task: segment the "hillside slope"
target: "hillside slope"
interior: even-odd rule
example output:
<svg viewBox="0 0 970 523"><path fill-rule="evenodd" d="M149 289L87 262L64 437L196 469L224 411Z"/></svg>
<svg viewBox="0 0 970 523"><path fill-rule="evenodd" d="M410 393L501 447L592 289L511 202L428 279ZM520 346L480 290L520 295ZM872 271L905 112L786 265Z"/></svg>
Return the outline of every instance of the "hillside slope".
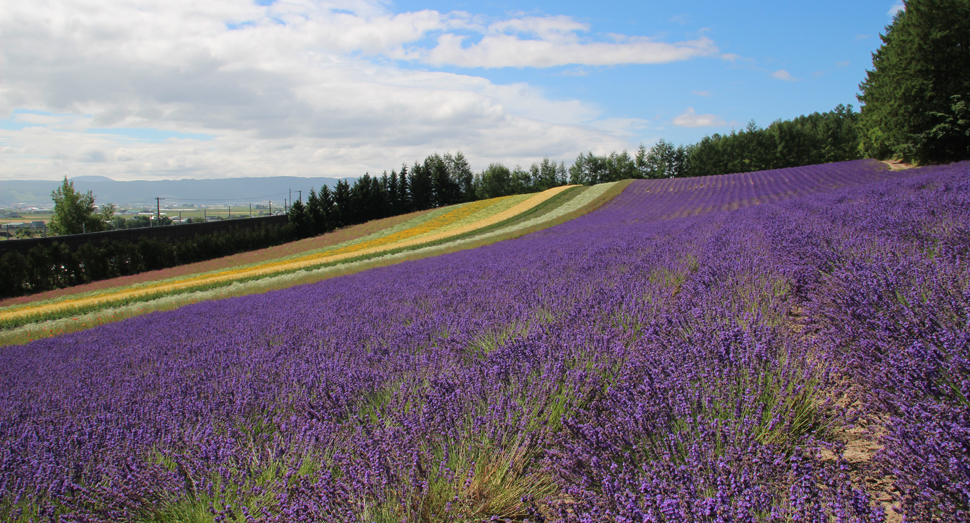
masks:
<svg viewBox="0 0 970 523"><path fill-rule="evenodd" d="M31 299L6 300L0 307L0 343L20 342L85 328L157 310L167 310L189 303L265 291L313 281L418 257L495 242L544 228L588 212L616 195L626 184L603 184L595 187L564 186L533 194L508 196L436 209L426 213L414 213L408 220L383 222L387 227L340 241L314 240L284 249L275 248L262 253L232 257L237 263L210 262L135 278L120 278ZM339 232L326 237L339 238L346 235ZM290 252L282 257L266 254Z"/></svg>
<svg viewBox="0 0 970 523"><path fill-rule="evenodd" d="M657 520L884 521L900 510L908 521L966 521L970 379L970 163L886 174L861 164L838 178L854 183L721 213L681 192L685 217L673 217L651 198L663 182L639 181L597 211L519 238L263 294L202 303L0 350L0 516L14 522L50 512L83 521L288 520L295 512L317 521L475 521L489 518L572 522ZM768 194L786 194L799 178L778 178ZM816 166L814 180L846 166ZM710 197L728 206L742 196Z"/></svg>

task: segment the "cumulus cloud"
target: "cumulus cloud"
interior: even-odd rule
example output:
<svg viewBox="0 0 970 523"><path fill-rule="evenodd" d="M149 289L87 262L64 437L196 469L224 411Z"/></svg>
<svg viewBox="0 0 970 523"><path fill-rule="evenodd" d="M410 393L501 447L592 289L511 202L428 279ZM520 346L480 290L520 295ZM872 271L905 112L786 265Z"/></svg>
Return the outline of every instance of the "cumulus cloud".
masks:
<svg viewBox="0 0 970 523"><path fill-rule="evenodd" d="M696 114L694 107L688 107L684 113L674 118L672 123L677 126L693 128L702 127L716 127L728 125L723 119L713 114Z"/></svg>
<svg viewBox="0 0 970 523"><path fill-rule="evenodd" d="M786 70L780 69L771 74L772 77L780 80L787 81L797 81L797 79L788 72Z"/></svg>
<svg viewBox="0 0 970 523"><path fill-rule="evenodd" d="M639 122L604 119L599 109L583 101L554 99L532 85L515 83L502 86L475 75L434 71L432 66L485 67L539 67L661 63L717 55L717 46L708 38L671 43L645 37L616 35L597 40L589 36L590 26L565 16L512 16L505 20L483 22L478 16L463 12L442 13L431 10L393 14L381 0L310 0L261 6L249 0L141 2L134 0L14 2L0 11L0 64L4 64L0 93L0 117L17 124L0 130L5 178L98 174L117 179L286 175L354 176L398 166L402 160L422 158L433 151L464 151L472 162L525 162L545 156L571 158L583 150L609 150L627 147L626 136ZM103 130L154 129L177 137L162 140L143 140ZM400 60L417 62L430 71L399 66ZM183 138L198 135L212 136L211 141Z"/></svg>

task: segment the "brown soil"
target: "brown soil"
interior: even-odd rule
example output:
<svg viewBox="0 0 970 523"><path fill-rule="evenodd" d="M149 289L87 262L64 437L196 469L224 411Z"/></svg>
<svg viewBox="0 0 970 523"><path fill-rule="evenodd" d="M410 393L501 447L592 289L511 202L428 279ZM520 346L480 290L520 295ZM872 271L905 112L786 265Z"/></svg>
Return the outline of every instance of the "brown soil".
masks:
<svg viewBox="0 0 970 523"><path fill-rule="evenodd" d="M827 449L820 449L821 458L826 461L835 461L841 458L849 468L849 475L854 484L861 486L871 497L871 503L882 507L886 516L885 523L901 523L904 517L895 510L899 505L895 500L898 496L893 477L877 470L872 462L876 455L884 447L879 443L886 431L887 419L877 416L863 416L852 426L833 429L832 438L842 445L839 456ZM801 337L809 344L812 334L805 332L810 320L807 313L801 306L795 306L789 312L789 320L785 325L793 337ZM839 408L858 412L862 405L857 398L862 395L851 385L847 385L848 390L843 391L836 403Z"/></svg>
<svg viewBox="0 0 970 523"><path fill-rule="evenodd" d="M0 307L16 305L90 291L112 288L223 269L233 268L242 265L267 261L333 245L369 235L384 229L389 228L431 211L420 211L414 213L382 219L344 228L330 233L298 241L254 251L240 253L216 259L159 270L94 282L68 288L54 290L27 296L0 300Z"/></svg>
<svg viewBox="0 0 970 523"><path fill-rule="evenodd" d="M899 505L895 500L898 496L893 477L880 474L873 469L871 463L877 452L884 447L878 442L885 432L884 420L861 420L860 424L839 433L836 438L844 444L841 457L849 467L849 473L854 483L864 484L866 490L872 497L872 502L881 506L885 512L887 523L899 523L903 522L903 516L895 510ZM835 460L836 456L828 451L822 451L825 459Z"/></svg>
<svg viewBox="0 0 970 523"><path fill-rule="evenodd" d="M885 164L893 171L909 169L916 167L915 165L902 162L898 160L887 160L881 162Z"/></svg>

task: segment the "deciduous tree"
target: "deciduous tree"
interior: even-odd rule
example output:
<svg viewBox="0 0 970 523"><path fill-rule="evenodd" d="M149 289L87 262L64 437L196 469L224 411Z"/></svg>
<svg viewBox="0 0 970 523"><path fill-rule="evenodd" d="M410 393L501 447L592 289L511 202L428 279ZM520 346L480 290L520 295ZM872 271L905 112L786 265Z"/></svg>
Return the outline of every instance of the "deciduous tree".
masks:
<svg viewBox="0 0 970 523"><path fill-rule="evenodd" d="M49 229L52 234L59 235L78 234L84 232L97 232L107 229L107 223L112 220L115 208L112 204L103 205L100 210L96 208L94 196L91 191L83 194L75 190L73 183L65 177L61 186L52 192L52 197L54 204L53 214Z"/></svg>

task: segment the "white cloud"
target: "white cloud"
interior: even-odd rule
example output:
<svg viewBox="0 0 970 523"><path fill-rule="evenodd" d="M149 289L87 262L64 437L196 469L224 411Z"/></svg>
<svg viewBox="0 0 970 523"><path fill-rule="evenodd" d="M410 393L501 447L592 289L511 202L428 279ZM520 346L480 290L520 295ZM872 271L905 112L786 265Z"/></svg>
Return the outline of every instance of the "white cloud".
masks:
<svg viewBox="0 0 970 523"><path fill-rule="evenodd" d="M589 31L590 25L574 21L571 17L561 16L547 16L545 17L526 17L497 22L488 26L487 30L488 34L522 34L533 35L545 40L574 43L578 40L576 33Z"/></svg>
<svg viewBox="0 0 970 523"><path fill-rule="evenodd" d="M499 85L473 75L403 69L394 62L402 58L424 64L470 67L534 67L661 63L717 54L717 47L709 38L670 43L639 36L614 36L602 42L587 36L591 26L563 16L518 16L487 24L471 13L426 11L392 14L381 0L293 0L260 7L250 0L171 1L147 3L140 0L41 0L13 3L0 10L0 115L27 127L0 131L4 165L0 178L45 178L97 174L117 179L283 175L357 176L366 171L377 172L438 152L463 150L476 166L498 161L514 164L546 156L571 159L580 151L622 149L637 120L605 119L599 109L580 100L556 100L529 84ZM95 128L138 128L215 136L211 141L172 138L154 142L88 131Z"/></svg>
<svg viewBox="0 0 970 523"><path fill-rule="evenodd" d="M797 81L797 79L788 72L786 70L780 69L771 74L772 77L780 80L787 81Z"/></svg>
<svg viewBox="0 0 970 523"><path fill-rule="evenodd" d="M672 122L675 126L692 128L703 127L716 127L728 125L723 119L713 114L696 114L694 107L688 107L684 113L674 118Z"/></svg>
<svg viewBox="0 0 970 523"><path fill-rule="evenodd" d="M902 1L896 1L891 7L887 14L891 16L895 16L899 11L903 10L905 6L904 5Z"/></svg>
<svg viewBox="0 0 970 523"><path fill-rule="evenodd" d="M712 93L708 91L693 91L692 94L703 97L711 97Z"/></svg>
<svg viewBox="0 0 970 523"><path fill-rule="evenodd" d="M604 130L616 135L632 137L637 132L648 128L649 121L639 118L610 118L597 121L593 127Z"/></svg>
<svg viewBox="0 0 970 523"><path fill-rule="evenodd" d="M463 44L467 37L453 34L446 34L439 37L438 46L420 55L421 60L433 65L451 65L470 68L533 67L541 68L568 65L656 64L687 60L698 57L715 55L718 49L711 40L705 37L694 40L674 43L657 42L647 37L631 37L619 42L578 42L564 37L557 39L524 39L514 35L487 35L478 42L467 46Z"/></svg>

